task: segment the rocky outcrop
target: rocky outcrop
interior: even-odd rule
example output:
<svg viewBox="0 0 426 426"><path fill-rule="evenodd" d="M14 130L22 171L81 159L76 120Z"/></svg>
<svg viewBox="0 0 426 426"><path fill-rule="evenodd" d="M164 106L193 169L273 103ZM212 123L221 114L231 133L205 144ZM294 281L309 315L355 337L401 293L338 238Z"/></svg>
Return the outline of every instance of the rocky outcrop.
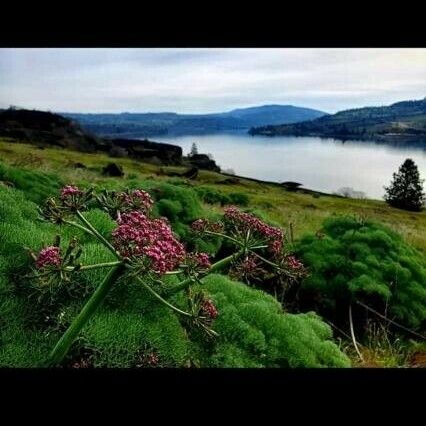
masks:
<svg viewBox="0 0 426 426"><path fill-rule="evenodd" d="M123 139L111 139L110 141L113 147L112 149L115 150L119 148L126 151L129 157L144 160L148 160L156 158L160 160L162 164L169 165L176 165L182 163L182 149L181 147L169 144L150 141L146 139L145 140Z"/></svg>
<svg viewBox="0 0 426 426"><path fill-rule="evenodd" d="M208 155L204 154L196 154L189 157L188 158L189 163L195 167L202 169L218 172L220 172L220 168L213 159L211 159Z"/></svg>
<svg viewBox="0 0 426 426"><path fill-rule="evenodd" d="M199 170L197 167L193 167L191 168L185 172L180 175L183 177L185 177L192 180L196 179L198 176Z"/></svg>
<svg viewBox="0 0 426 426"><path fill-rule="evenodd" d="M103 174L108 176L115 177L120 177L124 176L124 174L122 166L116 163L110 163L104 167L103 170Z"/></svg>
<svg viewBox="0 0 426 426"><path fill-rule="evenodd" d="M282 186L289 191L296 191L303 184L299 183L290 181L285 181L287 182L282 182L281 185Z"/></svg>

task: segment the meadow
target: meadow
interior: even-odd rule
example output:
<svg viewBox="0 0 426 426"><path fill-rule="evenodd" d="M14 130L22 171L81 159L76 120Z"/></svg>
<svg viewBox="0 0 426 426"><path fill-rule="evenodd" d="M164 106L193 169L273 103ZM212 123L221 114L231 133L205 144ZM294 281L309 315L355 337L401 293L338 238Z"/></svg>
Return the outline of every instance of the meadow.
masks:
<svg viewBox="0 0 426 426"><path fill-rule="evenodd" d="M197 239L191 234L191 223L200 218L220 219L226 206L234 205L285 232L290 249L307 265L309 275L284 292L275 278L247 280L221 272L209 274L194 286L207 290L220 313L213 323L219 337L214 341L207 340L189 327L166 306L156 302L147 290L130 281L121 280L84 328L73 346L65 365L81 367L293 367L407 366L422 364L425 351L423 334L426 314L426 212L413 213L393 208L380 201L353 199L311 192L291 191L279 186L201 170L195 180L179 177L187 168L144 163L130 159L19 144L3 139L0 143L0 276L1 306L0 365L10 367L33 367L41 364L103 278L100 270L88 270L66 288L40 293L30 291L27 281L31 261L24 247L40 250L61 233L63 243L68 244L75 235L83 245L82 259L86 262L112 262L111 255L94 239L73 229L40 221L37 209L49 197L57 196L63 186L71 184L86 189L118 191L144 189L155 199L154 215L167 217L173 230L190 250L208 252L215 261L230 252L222 241ZM93 207L85 215L105 236L114 229L114 221L103 211ZM395 328L372 313L366 318L366 310L357 301L387 316L388 306L392 320L407 329ZM102 168L112 161L122 166L125 174L122 178L102 175ZM167 299L183 310L187 302L181 292ZM355 326L348 329L347 307L353 305ZM177 283L174 276L164 279L165 293ZM360 238L346 245L349 233L356 233ZM392 289L394 275L401 288ZM350 252L355 246L356 252L352 258Z"/></svg>

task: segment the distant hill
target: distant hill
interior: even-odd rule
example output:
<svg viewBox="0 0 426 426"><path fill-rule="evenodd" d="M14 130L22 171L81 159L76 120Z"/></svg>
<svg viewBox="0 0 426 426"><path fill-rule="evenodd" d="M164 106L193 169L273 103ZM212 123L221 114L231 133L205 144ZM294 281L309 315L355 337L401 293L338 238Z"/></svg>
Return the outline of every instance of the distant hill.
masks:
<svg viewBox="0 0 426 426"><path fill-rule="evenodd" d="M104 149L107 144L104 140L86 132L75 122L69 119L54 113L34 110L18 109L9 108L11 109L0 110L0 136L7 137L21 141L29 142L40 145L56 146L74 149L87 152L93 152Z"/></svg>
<svg viewBox="0 0 426 426"><path fill-rule="evenodd" d="M60 113L66 117L78 121L83 128L100 136L129 137L146 137L158 135L202 134L207 133L238 131L248 131L251 127L272 124L293 123L301 121L314 119L323 116L324 112L312 109L285 105L264 105L264 106L245 108L222 113L208 114L180 114L168 112L162 113L132 113L108 114Z"/></svg>
<svg viewBox="0 0 426 426"><path fill-rule="evenodd" d="M386 140L402 138L409 138L426 139L426 98L419 100L398 102L389 106L377 107L367 107L342 111L332 115L328 115L312 120L289 124L271 125L250 128L249 133L253 135L266 135L270 136L283 135L334 137L349 139L353 138Z"/></svg>
<svg viewBox="0 0 426 426"><path fill-rule="evenodd" d="M15 109L8 109L0 111L0 136L9 138L14 142L24 142L33 144L41 148L54 146L63 148L92 153L99 152L104 152L114 157L129 157L142 160L154 160L163 164L182 164L182 148L178 146L146 140L116 139L101 138L90 133L83 129L74 121L57 114L35 110Z"/></svg>

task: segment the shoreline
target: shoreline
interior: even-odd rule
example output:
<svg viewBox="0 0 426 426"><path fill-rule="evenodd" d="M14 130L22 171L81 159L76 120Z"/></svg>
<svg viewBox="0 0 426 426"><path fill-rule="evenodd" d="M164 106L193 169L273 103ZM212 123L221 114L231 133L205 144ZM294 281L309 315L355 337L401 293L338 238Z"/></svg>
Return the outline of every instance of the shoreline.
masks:
<svg viewBox="0 0 426 426"><path fill-rule="evenodd" d="M379 142L387 144L388 143L410 143L417 142L420 144L426 144L426 135L419 135L411 134L407 135L395 134L390 134L382 135L376 134L365 136L367 135L328 134L316 133L314 132L302 134L291 133L283 134L271 134L266 132L252 133L247 133L251 137L260 136L264 136L272 138L275 137L317 137L323 139L335 139L343 142L350 141Z"/></svg>
<svg viewBox="0 0 426 426"><path fill-rule="evenodd" d="M232 178L246 180L257 183L266 185L270 185L278 187L288 192L297 192L307 194L312 194L312 195L316 194L320 196L327 196L339 198L351 198L349 197L345 197L341 195L323 192L303 187L303 184L300 184L300 187L295 188L291 189L285 186L285 182L281 183L272 181L268 181L235 174L231 174L223 172L220 172L221 175L226 176ZM371 199L371 200L377 201L381 201L379 200ZM366 198L368 201L370 199Z"/></svg>

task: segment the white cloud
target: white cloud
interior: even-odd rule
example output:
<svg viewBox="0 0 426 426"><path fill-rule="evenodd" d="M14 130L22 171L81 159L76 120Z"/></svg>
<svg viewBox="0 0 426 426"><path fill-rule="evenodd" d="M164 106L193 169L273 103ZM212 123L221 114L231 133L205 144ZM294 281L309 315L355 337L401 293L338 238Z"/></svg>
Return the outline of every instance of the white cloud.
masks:
<svg viewBox="0 0 426 426"><path fill-rule="evenodd" d="M12 104L26 107L62 111L103 112L142 111L213 112L245 106L272 103L292 104L332 111L367 105L382 105L405 99L423 98L426 94L426 49L0 49L0 107L6 107Z"/></svg>

